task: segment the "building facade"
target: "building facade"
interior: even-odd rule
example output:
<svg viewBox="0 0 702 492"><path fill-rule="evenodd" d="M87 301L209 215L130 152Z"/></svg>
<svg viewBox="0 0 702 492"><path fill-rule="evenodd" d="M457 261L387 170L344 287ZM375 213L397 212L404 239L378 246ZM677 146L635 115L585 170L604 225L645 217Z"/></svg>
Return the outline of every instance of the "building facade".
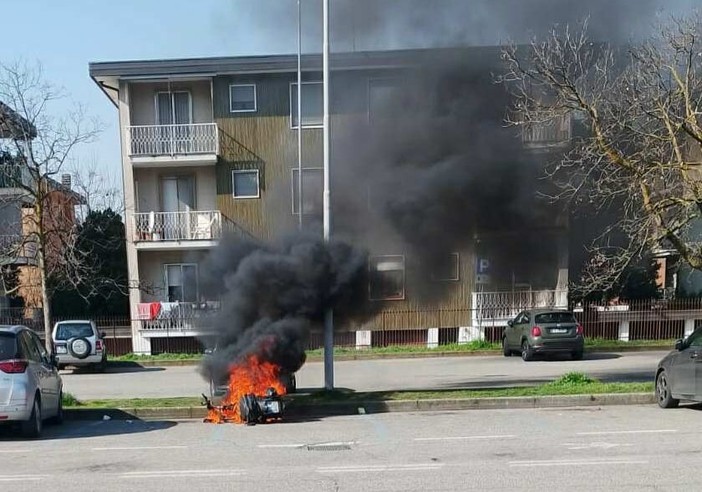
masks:
<svg viewBox="0 0 702 492"><path fill-rule="evenodd" d="M309 228L315 229L322 210L322 100L321 59L313 56L303 56L302 115L297 114L296 58L292 56L265 56L91 63L90 75L118 110L124 183L130 297L135 352L151 352L158 338L197 336L196 321L200 312L218 308L215 300L203 298L199 288L199 266L208 252L227 232L268 240L296 227L299 219L297 133L302 127L302 215ZM359 345L375 344L376 333L404 329L428 330L430 345L441 328L458 328L458 341L481 336L482 307L506 308L489 311L495 323L503 323L518 302L524 306L564 304L567 286L567 223L553 216L537 235L547 252L534 268L493 267L501 245L526 243L510 225L483 228L472 221L429 268L406 247L401 232L380 233L372 216L374 196L382 198L387 192L370 184L344 188L344 179L357 180L347 161L353 161L353 151L340 155L340 149L357 148L360 159L365 139L395 127L395 114L385 105L400 82L434 53L426 52L353 53L335 56L332 72L332 165L344 159L348 175L332 174L332 201L340 231L344 229L344 217L355 217L355 228L348 229L369 249L369 300L383 303L381 313L363 326L344 327ZM532 156L558 147L570 138L570 120L548 128L529 128L518 141L521 151ZM494 107L505 108L502 99Z"/></svg>

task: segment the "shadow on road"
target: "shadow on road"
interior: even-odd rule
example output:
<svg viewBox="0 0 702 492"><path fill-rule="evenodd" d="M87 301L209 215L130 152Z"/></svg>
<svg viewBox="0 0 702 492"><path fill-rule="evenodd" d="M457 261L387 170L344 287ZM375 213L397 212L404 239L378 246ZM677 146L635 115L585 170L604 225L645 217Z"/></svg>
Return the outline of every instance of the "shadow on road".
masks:
<svg viewBox="0 0 702 492"><path fill-rule="evenodd" d="M127 373L150 372L156 372L165 371L165 367L144 367L138 364L124 364L120 363L119 365L110 365L102 372L96 372L89 367L81 368L71 368L60 371L61 374L114 374Z"/></svg>
<svg viewBox="0 0 702 492"><path fill-rule="evenodd" d="M117 420L107 421L69 421L59 426L52 426L45 424L41 438L32 441L45 441L86 438L135 434L164 430L176 426L178 422L166 421ZM5 442L25 441L28 440L21 435L17 427L8 426L0 429L0 443Z"/></svg>
<svg viewBox="0 0 702 492"><path fill-rule="evenodd" d="M560 362L569 361L575 364L585 361L596 360L605 360L618 359L622 357L622 355L617 353L601 352L586 353L584 355L582 360L573 360L569 354L550 354L538 355L535 359L536 361L547 362Z"/></svg>

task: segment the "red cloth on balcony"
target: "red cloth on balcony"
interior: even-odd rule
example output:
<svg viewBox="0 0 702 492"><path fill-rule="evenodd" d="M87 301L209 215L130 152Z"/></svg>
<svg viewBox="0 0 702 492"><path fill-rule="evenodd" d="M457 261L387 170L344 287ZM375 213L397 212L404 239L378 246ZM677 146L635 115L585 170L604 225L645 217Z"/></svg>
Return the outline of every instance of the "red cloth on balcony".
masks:
<svg viewBox="0 0 702 492"><path fill-rule="evenodd" d="M161 303L159 302L154 302L150 303L150 320L155 320L158 316L161 310Z"/></svg>

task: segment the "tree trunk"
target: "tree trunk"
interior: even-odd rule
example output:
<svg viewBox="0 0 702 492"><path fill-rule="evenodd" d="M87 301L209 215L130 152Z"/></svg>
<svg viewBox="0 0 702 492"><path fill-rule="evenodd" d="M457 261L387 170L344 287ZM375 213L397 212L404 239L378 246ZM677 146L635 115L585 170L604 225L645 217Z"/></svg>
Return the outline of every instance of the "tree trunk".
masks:
<svg viewBox="0 0 702 492"><path fill-rule="evenodd" d="M39 248L38 256L39 256L38 260L40 275L40 283L42 298L42 307L46 349L49 353L53 353L52 335L51 316L51 308L49 300L47 284L47 280L43 248Z"/></svg>

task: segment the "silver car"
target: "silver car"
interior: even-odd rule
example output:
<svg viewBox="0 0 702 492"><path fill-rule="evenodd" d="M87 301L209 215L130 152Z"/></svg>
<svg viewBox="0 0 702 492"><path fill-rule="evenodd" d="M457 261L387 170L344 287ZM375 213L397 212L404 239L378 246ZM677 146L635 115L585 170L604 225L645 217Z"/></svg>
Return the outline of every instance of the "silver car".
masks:
<svg viewBox="0 0 702 492"><path fill-rule="evenodd" d="M702 327L692 333L689 337L683 340L676 340L675 349L659 362L656 373L655 386L655 392L658 404L663 408L676 407L680 400L685 400L702 402Z"/></svg>
<svg viewBox="0 0 702 492"><path fill-rule="evenodd" d="M107 351L103 334L100 334L94 322L87 320L74 320L70 321L60 321L55 324L52 333L53 345L60 370L68 365L78 367L91 367L96 370L101 371L105 369L107 361Z"/></svg>
<svg viewBox="0 0 702 492"><path fill-rule="evenodd" d="M43 343L35 333L23 326L14 326L0 325L0 423L20 423L23 434L28 437L37 437L41 434L43 421L50 418L56 423L61 423L63 419L62 394L62 380L58 373L56 359L46 351Z"/></svg>

